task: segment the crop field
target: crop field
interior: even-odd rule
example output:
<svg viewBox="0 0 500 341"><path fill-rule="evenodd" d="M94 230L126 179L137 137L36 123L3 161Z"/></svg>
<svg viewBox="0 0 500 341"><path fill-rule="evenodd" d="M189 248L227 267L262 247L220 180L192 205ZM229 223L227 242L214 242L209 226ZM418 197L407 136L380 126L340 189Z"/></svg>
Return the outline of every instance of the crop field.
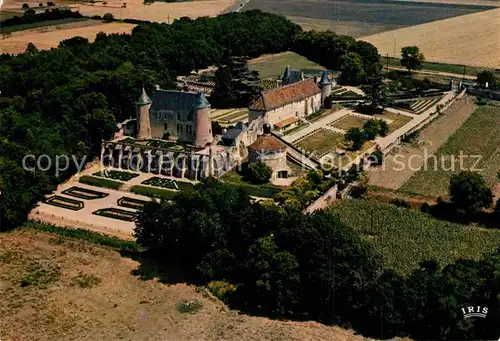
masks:
<svg viewBox="0 0 500 341"><path fill-rule="evenodd" d="M225 9L233 4L233 0L214 0L192 1L167 3L159 1L148 5L144 5L142 0L130 0L126 1L118 0L107 0L105 5L103 2L97 2L92 5L85 1L68 1L72 6L85 16L90 16L97 15L102 16L107 13L111 13L115 18L122 19L134 19L161 22L170 22L181 17L185 17L196 18L202 16L215 16L221 13ZM28 3L30 7L37 7L39 2L31 0L30 1L16 0L4 0L5 9L20 10L22 3ZM126 2L126 8L122 8L123 2Z"/></svg>
<svg viewBox="0 0 500 341"><path fill-rule="evenodd" d="M265 55L248 61L249 69L252 71L258 71L262 79L263 78L281 76L283 73L287 64L291 69L310 70L323 70L324 68L320 65L313 62L302 56L292 52L278 53L280 54Z"/></svg>
<svg viewBox="0 0 500 341"><path fill-rule="evenodd" d="M349 0L345 1L337 0L295 0L291 1L269 0L252 0L245 6L245 10L256 9L261 9L265 11L283 14L300 25L304 25L305 29L319 29L324 30L329 29L340 34L352 35L357 37L435 21L464 15L493 8L492 6L479 6L437 3L427 3L385 0Z"/></svg>
<svg viewBox="0 0 500 341"><path fill-rule="evenodd" d="M498 107L489 105L478 107L472 115L447 141L437 152L437 161L433 158L428 159L426 166L413 175L406 184L402 185L401 190L431 196L446 196L451 175L460 171L460 151L463 155L463 170L479 170L489 185L493 186L496 182L496 175L499 170L500 160L500 119Z"/></svg>
<svg viewBox="0 0 500 341"><path fill-rule="evenodd" d="M498 68L500 64L500 49L498 49L498 39L492 38L492 32L496 32L500 24L500 8L490 10L447 19L373 35L360 38L373 44L378 48L380 54L393 56L395 50L399 56L402 46L413 45L419 46L428 61L456 64L462 64L481 67Z"/></svg>
<svg viewBox="0 0 500 341"><path fill-rule="evenodd" d="M46 50L58 46L61 40L68 39L77 36L81 36L93 41L99 32L103 32L108 34L117 33L130 33L135 25L131 24L112 22L114 23L103 23L99 21L91 20L85 20L74 23L60 25L48 26L36 29L24 31L14 32L0 40L0 54L5 53L17 54L25 51L29 42L33 43L39 50Z"/></svg>
<svg viewBox="0 0 500 341"><path fill-rule="evenodd" d="M434 258L443 266L452 262L459 258L474 259L479 259L486 253L494 251L500 243L500 230L475 227L468 227L434 219L430 216L415 210L410 210L390 205L357 200L342 200L331 209L339 214L341 221L357 230L371 243L382 256L383 260L388 267L402 274L407 274L418 267L419 262Z"/></svg>

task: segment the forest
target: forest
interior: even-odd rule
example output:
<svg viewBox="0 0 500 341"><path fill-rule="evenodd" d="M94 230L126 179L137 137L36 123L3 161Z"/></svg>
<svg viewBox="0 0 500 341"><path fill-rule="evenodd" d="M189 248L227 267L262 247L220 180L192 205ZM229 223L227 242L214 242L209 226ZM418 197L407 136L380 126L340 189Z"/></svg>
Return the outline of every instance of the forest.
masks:
<svg viewBox="0 0 500 341"><path fill-rule="evenodd" d="M169 202L147 204L140 216L135 230L138 243L149 251L143 262L144 268L151 268L150 259L155 262L154 268L161 269L167 281L185 281L211 287L217 282L216 294L234 308L247 313L289 319L312 320L351 328L369 337L384 338L404 336L422 340L480 340L492 340L500 334L500 271L500 249L478 261L461 259L442 268L432 259L422 262L418 269L405 276L386 268L382 263L380 254L351 227L341 223L335 210L303 214L300 205L276 205L272 202L252 204L246 194L232 187L211 179L191 190L181 192ZM464 319L461 309L467 306L487 307L489 312L485 319Z"/></svg>
<svg viewBox="0 0 500 341"><path fill-rule="evenodd" d="M15 56L6 54L0 55L0 188L2 193L0 204L0 215L2 230L20 225L38 201L76 171L74 165L57 177L53 168L44 171L28 172L23 169L22 160L25 155L48 155L53 162L56 155L74 156L80 162L84 157L89 161L99 153L101 140L110 138L115 131L116 122L135 116L134 103L144 83L150 93L156 84L165 89L173 88L176 76L212 65L219 65L232 56L256 57L260 55L291 50L302 51L306 48L315 47L306 56L312 60L328 62L326 66L338 67L343 54L359 52L364 60L371 60L376 49L365 44L360 45L351 37L337 36L331 32L308 34L284 17L255 10L228 14L212 18L205 17L196 19L182 18L171 24L143 23L134 28L132 34L98 35L93 43L82 37L76 37L60 42L60 47L42 52L30 43L25 53ZM328 51L319 47L324 44L323 34L329 42Z"/></svg>

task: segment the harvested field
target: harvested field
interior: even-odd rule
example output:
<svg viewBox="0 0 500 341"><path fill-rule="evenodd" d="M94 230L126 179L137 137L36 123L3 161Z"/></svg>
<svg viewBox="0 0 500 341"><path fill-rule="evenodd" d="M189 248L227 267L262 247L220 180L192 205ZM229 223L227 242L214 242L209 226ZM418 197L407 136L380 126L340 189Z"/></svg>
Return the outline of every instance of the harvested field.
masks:
<svg viewBox="0 0 500 341"><path fill-rule="evenodd" d="M311 61L304 57L293 52L278 53L280 54L265 55L248 61L250 71L258 71L261 77L261 78L281 76L283 73L287 64L291 69L310 70L322 70L325 68L320 65Z"/></svg>
<svg viewBox="0 0 500 341"><path fill-rule="evenodd" d="M451 175L462 170L468 170L477 171L482 174L488 184L493 187L496 183L496 178L500 163L500 119L498 107L491 105L477 107L473 114L446 142L436 153L437 159L429 158L426 166L413 175L405 185L401 187L401 190L432 196L447 196L449 183ZM464 157L460 160L459 156L462 151Z"/></svg>
<svg viewBox="0 0 500 341"><path fill-rule="evenodd" d="M186 17L195 18L202 16L215 16L219 14L226 8L233 4L233 0L214 0L198 1L178 2L174 3L158 2L148 5L144 5L142 0L136 0L126 1L127 7L122 9L124 1L112 0L107 0L105 7L102 2L96 2L93 6L85 2L73 1L65 1L65 3L70 4L77 9L84 15L89 16L97 15L102 16L106 13L111 13L115 18L124 19L134 19L161 22L171 22L175 19L186 16ZM27 3L32 7L36 7L39 3L34 1L6 0L5 7L19 9L21 8L21 3Z"/></svg>
<svg viewBox="0 0 500 341"><path fill-rule="evenodd" d="M460 16L493 8L492 6L481 6L434 3L409 2L386 0L348 0L344 1L338 0L294 0L290 1L270 0L252 0L245 6L245 10L256 9L261 9L265 11L282 14L288 16L299 24L304 24L307 30L318 25L323 29L329 29L335 32L356 36L379 33L399 28L427 23L447 18ZM321 20L316 23L316 19Z"/></svg>
<svg viewBox="0 0 500 341"><path fill-rule="evenodd" d="M381 55L393 55L395 40L396 42L396 53L400 54L401 46L414 45L418 46L429 61L498 68L500 64L500 50L498 46L499 39L498 30L500 26L500 9L491 10L443 20L383 33L363 37L362 39L375 45Z"/></svg>
<svg viewBox="0 0 500 341"><path fill-rule="evenodd" d="M84 21L70 24L52 26L26 31L14 32L9 36L1 40L0 49L0 53L10 53L15 54L24 52L28 43L33 43L39 50L46 50L58 46L61 40L68 39L77 36L81 36L93 41L99 32L103 32L107 34L118 33L130 33L135 25L123 23L103 23L99 21L91 20Z"/></svg>
<svg viewBox="0 0 500 341"><path fill-rule="evenodd" d="M0 328L2 341L33 340L42 341L65 340L138 340L145 341L168 340L185 341L189 340L264 341L310 341L314 340L357 341L366 340L350 331L336 327L329 327L313 322L286 322L242 315L228 309L220 302L196 287L183 284L168 285L160 283L157 279L141 280L138 275L139 263L128 258L121 257L119 252L78 240L29 229L22 229L12 232L0 234L0 294L3 298L0 302ZM185 300L194 300L202 303L201 309L194 313L180 313L176 305Z"/></svg>
<svg viewBox="0 0 500 341"><path fill-rule="evenodd" d="M404 146L398 147L398 150L386 157L382 167L368 169L369 181L371 185L393 189L397 189L404 185L416 171L422 167L424 160L424 155L433 155L439 148L472 114L476 107L473 101L470 98L466 97L454 103L444 114L443 114L420 132L419 142L420 146L416 147Z"/></svg>

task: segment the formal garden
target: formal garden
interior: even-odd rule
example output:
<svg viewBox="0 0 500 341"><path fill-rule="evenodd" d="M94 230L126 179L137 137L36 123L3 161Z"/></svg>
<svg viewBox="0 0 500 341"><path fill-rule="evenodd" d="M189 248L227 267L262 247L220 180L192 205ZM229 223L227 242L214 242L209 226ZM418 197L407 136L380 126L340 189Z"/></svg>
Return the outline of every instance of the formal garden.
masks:
<svg viewBox="0 0 500 341"><path fill-rule="evenodd" d="M143 185L145 185L164 188L175 190L186 190L193 189L194 185L193 183L181 181L178 181L170 179L157 177L152 177L142 182Z"/></svg>
<svg viewBox="0 0 500 341"><path fill-rule="evenodd" d="M103 170L94 173L91 175L105 178L122 181L128 181L140 175L137 173L133 173L124 171L110 170Z"/></svg>
<svg viewBox="0 0 500 341"><path fill-rule="evenodd" d="M89 200L100 199L108 196L108 193L105 193L97 191L79 187L75 186L72 187L67 189L63 191L62 190L62 194L72 196L77 198Z"/></svg>
<svg viewBox="0 0 500 341"><path fill-rule="evenodd" d="M92 176L90 176L84 175L79 178L79 182L85 184L92 186L93 186L118 190L124 183L120 181L111 180L109 179Z"/></svg>
<svg viewBox="0 0 500 341"><path fill-rule="evenodd" d="M124 210L116 208L104 208L93 212L92 214L96 215L110 218L120 220L132 222L133 221L137 218L137 213Z"/></svg>
<svg viewBox="0 0 500 341"><path fill-rule="evenodd" d="M75 211L80 210L84 208L84 203L81 201L68 198L57 195L54 195L43 201L45 203L54 206L71 210Z"/></svg>

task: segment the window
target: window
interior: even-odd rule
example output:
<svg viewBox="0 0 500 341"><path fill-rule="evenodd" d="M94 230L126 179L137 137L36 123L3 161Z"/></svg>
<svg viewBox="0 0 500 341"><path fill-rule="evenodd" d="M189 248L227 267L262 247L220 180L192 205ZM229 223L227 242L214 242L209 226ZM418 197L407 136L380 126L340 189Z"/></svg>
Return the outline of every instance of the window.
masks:
<svg viewBox="0 0 500 341"><path fill-rule="evenodd" d="M192 126L188 125L186 127L186 134L189 136L193 135L192 134Z"/></svg>
<svg viewBox="0 0 500 341"><path fill-rule="evenodd" d="M177 120L180 121L181 119L181 113L177 113Z"/></svg>
<svg viewBox="0 0 500 341"><path fill-rule="evenodd" d="M192 121L193 119L193 111L191 111L188 115L187 119L188 121Z"/></svg>
<svg viewBox="0 0 500 341"><path fill-rule="evenodd" d="M177 133L179 134L181 130L181 125L179 124L177 124Z"/></svg>
<svg viewBox="0 0 500 341"><path fill-rule="evenodd" d="M164 130L167 131L168 127L168 125L165 121L164 126Z"/></svg>

